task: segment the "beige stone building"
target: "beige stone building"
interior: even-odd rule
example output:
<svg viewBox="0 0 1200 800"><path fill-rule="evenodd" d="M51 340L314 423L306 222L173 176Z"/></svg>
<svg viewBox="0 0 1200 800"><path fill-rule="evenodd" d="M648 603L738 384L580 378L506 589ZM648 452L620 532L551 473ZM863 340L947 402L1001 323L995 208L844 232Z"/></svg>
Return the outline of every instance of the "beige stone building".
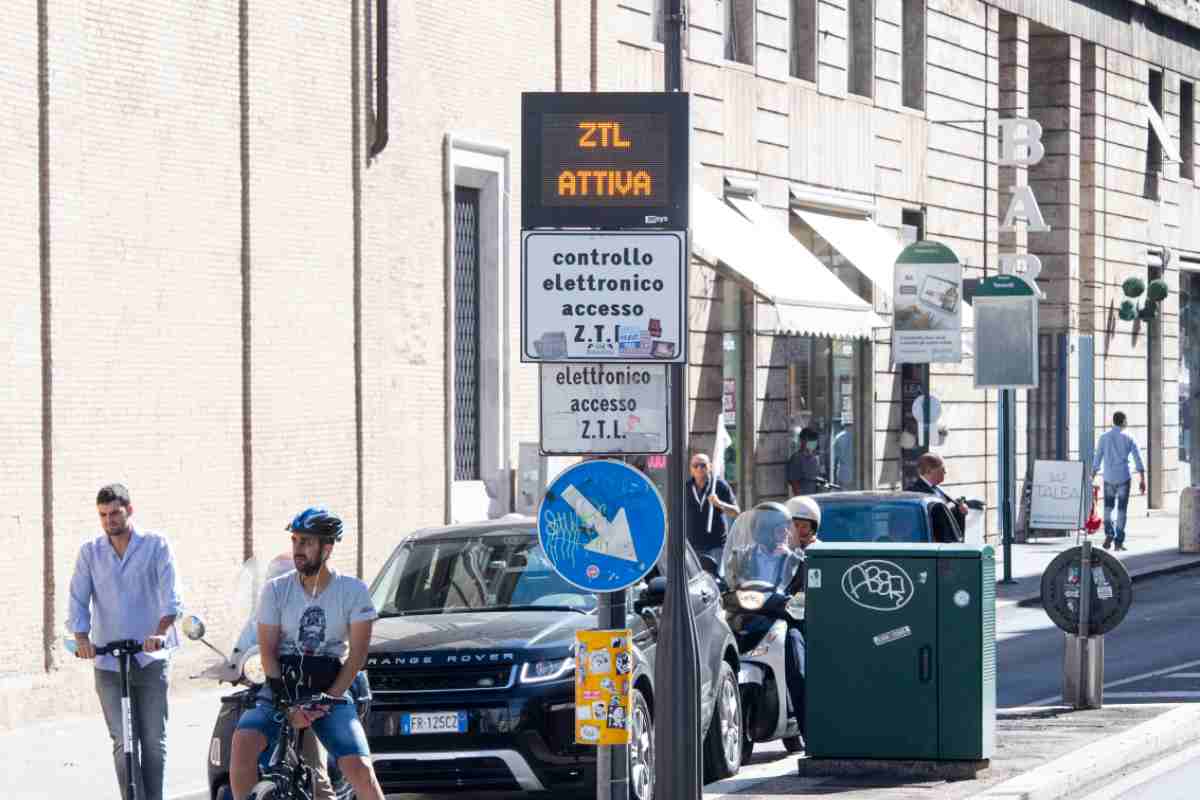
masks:
<svg viewBox="0 0 1200 800"><path fill-rule="evenodd" d="M206 616L219 641L233 629L232 581L247 555L272 556L285 546L284 524L299 507L321 500L344 514L352 532L337 554L338 567L370 579L399 536L417 526L497 515L526 505L513 494L521 443L537 442L537 369L518 363L521 91L649 90L662 86L661 2L650 0L389 1L386 147L379 153L377 1L35 2L0 9L1 186L9 202L0 222L0 361L6 556L0 569L4 640L13 644L0 674L0 724L94 707L88 668L61 654L67 587L80 542L96 534L95 489L113 479L131 486L139 524L168 532L175 546L189 608ZM1020 407L1024 453L1080 452L1081 389L1092 388L1094 427L1122 407L1151 462L1151 504L1163 505L1184 481L1180 454L1198 450L1181 432L1180 386L1198 387L1195 356L1180 346L1182 298L1196 296L1195 83L1200 72L1195 10L1108 0L1090 3L951 0L719 0L689 1L685 85L693 95L695 204L712 223L695 237L691 278L692 444L710 450L721 410L735 444L728 464L743 500L779 497L798 424L818 427L828 469L848 485L889 487L900 481L902 384L889 350L890 264L905 237L935 239L953 247L972 277L995 272L998 253L1025 249L1043 258L1045 382ZM971 361L932 369L931 390L944 400L945 453L956 489L995 502L996 393L974 391ZM1043 123L1047 157L1027 174L997 168L994 138L984 159L983 120L1021 112ZM1123 278L1157 270L1172 288L1155 321L1133 325L1115 318ZM1052 233L1003 239L997 224L1014 181L1032 184ZM192 645L179 658L178 683L205 655ZM1058 390L1054 355L1062 345L1071 378ZM1169 142L1150 133L1145 108L1162 118ZM1084 336L1093 337L1090 373L1077 359ZM864 434L841 437L848 421Z"/></svg>

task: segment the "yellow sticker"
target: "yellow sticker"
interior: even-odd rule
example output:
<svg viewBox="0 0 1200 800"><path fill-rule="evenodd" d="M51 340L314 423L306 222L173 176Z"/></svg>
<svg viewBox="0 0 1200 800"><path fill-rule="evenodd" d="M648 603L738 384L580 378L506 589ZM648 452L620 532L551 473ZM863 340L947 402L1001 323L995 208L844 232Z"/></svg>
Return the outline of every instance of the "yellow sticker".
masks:
<svg viewBox="0 0 1200 800"><path fill-rule="evenodd" d="M576 632L576 740L577 744L606 745L628 744L630 740L629 728L631 697L631 679L634 663L630 629L620 630L581 630Z"/></svg>

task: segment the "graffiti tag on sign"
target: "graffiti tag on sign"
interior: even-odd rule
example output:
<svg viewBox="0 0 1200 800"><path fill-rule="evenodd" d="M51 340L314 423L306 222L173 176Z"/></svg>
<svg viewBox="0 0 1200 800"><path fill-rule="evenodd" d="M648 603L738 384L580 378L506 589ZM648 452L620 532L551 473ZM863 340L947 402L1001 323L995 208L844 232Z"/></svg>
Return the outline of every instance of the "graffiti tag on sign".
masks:
<svg viewBox="0 0 1200 800"><path fill-rule="evenodd" d="M847 598L857 605L870 610L888 612L897 610L903 607L912 599L914 588L913 580L903 569L893 562L882 560L869 560L852 565L842 576L842 589Z"/></svg>

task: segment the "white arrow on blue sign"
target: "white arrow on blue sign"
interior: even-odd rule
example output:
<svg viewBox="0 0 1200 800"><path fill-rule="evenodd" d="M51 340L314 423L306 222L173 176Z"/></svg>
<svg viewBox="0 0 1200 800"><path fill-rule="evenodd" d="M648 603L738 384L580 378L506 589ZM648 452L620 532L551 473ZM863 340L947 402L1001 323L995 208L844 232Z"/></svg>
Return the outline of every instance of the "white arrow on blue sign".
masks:
<svg viewBox="0 0 1200 800"><path fill-rule="evenodd" d="M662 498L654 484L640 471L620 461L596 460L577 464L563 471L550 485L538 509L538 535L543 551L558 574L573 585L590 592L611 592L627 588L643 578L658 561L665 543L666 513Z"/></svg>

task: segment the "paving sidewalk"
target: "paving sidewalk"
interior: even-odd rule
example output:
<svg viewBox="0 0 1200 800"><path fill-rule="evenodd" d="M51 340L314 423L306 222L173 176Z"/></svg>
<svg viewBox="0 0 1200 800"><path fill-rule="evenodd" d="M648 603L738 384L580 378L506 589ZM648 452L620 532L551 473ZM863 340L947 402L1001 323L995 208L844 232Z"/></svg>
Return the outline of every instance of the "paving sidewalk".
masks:
<svg viewBox="0 0 1200 800"><path fill-rule="evenodd" d="M1127 523L1126 552L1109 551L1123 562L1135 581L1170 572L1200 566L1200 553L1180 553L1178 546L1178 512L1151 511L1148 517L1143 510L1140 514L1131 514ZM1003 547L998 541L988 541L996 549L997 597L998 605L1017 604L1027 605L1039 602L1041 575L1059 553L1077 545L1077 536L1045 538L1012 545L1012 584L999 583L1003 570ZM1092 536L1093 545L1099 547L1104 540L1102 534Z"/></svg>
<svg viewBox="0 0 1200 800"><path fill-rule="evenodd" d="M705 791L705 800L764 800L803 795L842 796L856 800L1054 800L1071 796L1133 764L1138 764L1194 743L1200 735L1200 704L1110 705L1098 710L1073 711L1059 706L1001 710L997 717L997 748L988 768L974 780L948 781L891 779L879 776L808 778L792 773L741 787L736 786L737 777L723 783L724 791Z"/></svg>

